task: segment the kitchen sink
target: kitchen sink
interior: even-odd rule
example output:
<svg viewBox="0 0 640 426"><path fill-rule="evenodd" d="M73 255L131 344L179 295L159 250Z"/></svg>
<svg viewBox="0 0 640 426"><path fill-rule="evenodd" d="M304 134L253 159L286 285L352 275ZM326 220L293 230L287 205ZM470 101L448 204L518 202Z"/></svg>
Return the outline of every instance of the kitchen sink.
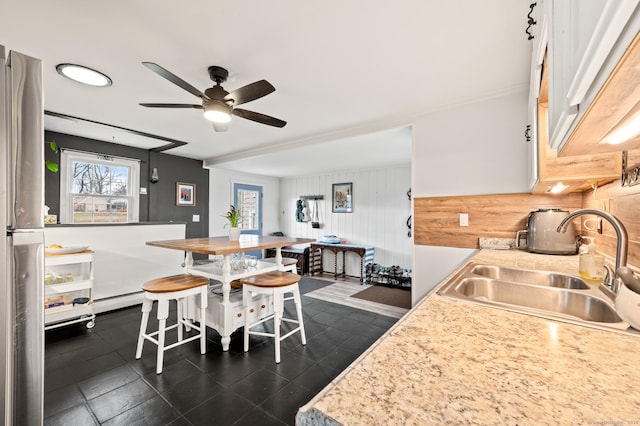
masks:
<svg viewBox="0 0 640 426"><path fill-rule="evenodd" d="M591 285L577 277L555 272L530 270L481 264L470 262L436 291L439 295L491 307L597 328L629 332L637 335L616 313L613 301L600 290L598 285Z"/></svg>
<svg viewBox="0 0 640 426"><path fill-rule="evenodd" d="M603 300L587 294L576 292L559 291L555 289L528 285L521 283L482 278L464 278L458 285L454 287L454 291L464 297L479 301L523 307L547 312L551 312L575 317L585 321L590 321L608 323L616 323L622 321L613 308Z"/></svg>
<svg viewBox="0 0 640 426"><path fill-rule="evenodd" d="M520 269L516 269L491 265L478 265L471 268L471 273L490 278L506 281L513 281L522 283L572 289L590 289L589 285L580 278L568 275L544 271L535 271Z"/></svg>

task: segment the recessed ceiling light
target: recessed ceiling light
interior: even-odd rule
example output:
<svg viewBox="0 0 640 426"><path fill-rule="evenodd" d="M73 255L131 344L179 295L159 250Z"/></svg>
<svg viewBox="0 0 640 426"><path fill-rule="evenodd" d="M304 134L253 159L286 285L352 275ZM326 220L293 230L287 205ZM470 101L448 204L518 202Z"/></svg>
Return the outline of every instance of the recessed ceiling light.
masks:
<svg viewBox="0 0 640 426"><path fill-rule="evenodd" d="M106 75L98 71L80 65L64 63L66 64L60 64L55 67L58 73L70 79L83 84L99 87L104 87L112 85L112 80Z"/></svg>
<svg viewBox="0 0 640 426"><path fill-rule="evenodd" d="M547 192L554 194L560 193L570 186L566 185L565 185L561 182L559 182L547 189Z"/></svg>

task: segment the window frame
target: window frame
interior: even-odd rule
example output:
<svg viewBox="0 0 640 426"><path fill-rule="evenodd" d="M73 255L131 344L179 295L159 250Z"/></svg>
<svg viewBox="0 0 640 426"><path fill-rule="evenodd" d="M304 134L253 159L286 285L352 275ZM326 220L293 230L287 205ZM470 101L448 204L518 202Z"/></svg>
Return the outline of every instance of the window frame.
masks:
<svg viewBox="0 0 640 426"><path fill-rule="evenodd" d="M102 223L112 224L125 223L135 223L139 222L140 186L140 160L65 149L61 149L61 156L60 179L60 223L65 224L75 224L74 219L74 214L73 199L76 194L72 192L73 186L73 174L72 169L73 163L77 161L114 167L121 167L129 169L127 185L128 190L128 194L124 196L117 196L117 198L126 198L128 201L126 222L91 222L91 224ZM100 198L107 197L96 194L92 194L89 196L96 196Z"/></svg>

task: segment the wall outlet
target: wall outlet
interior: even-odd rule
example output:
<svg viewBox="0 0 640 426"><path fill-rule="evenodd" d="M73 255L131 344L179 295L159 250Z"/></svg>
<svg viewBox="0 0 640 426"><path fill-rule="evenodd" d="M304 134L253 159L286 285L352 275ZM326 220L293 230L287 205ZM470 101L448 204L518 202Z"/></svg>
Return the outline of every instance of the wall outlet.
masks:
<svg viewBox="0 0 640 426"><path fill-rule="evenodd" d="M140 195L146 195L147 193L147 188L145 187L140 187L140 192L139 190Z"/></svg>
<svg viewBox="0 0 640 426"><path fill-rule="evenodd" d="M200 216L198 215L193 215L192 218L192 222L199 222L200 220Z"/></svg>
<svg viewBox="0 0 640 426"><path fill-rule="evenodd" d="M460 213L462 214L459 214L459 226L469 226L469 221L468 223L469 217L468 219L468 214L464 213Z"/></svg>

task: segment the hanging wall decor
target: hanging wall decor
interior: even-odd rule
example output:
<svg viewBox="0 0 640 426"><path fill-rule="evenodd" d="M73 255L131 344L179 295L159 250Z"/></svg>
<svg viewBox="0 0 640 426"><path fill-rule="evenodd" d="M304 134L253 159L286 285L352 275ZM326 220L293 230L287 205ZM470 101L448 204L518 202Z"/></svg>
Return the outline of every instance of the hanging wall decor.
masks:
<svg viewBox="0 0 640 426"><path fill-rule="evenodd" d="M196 186L195 184L176 182L176 206L196 206Z"/></svg>
<svg viewBox="0 0 640 426"><path fill-rule="evenodd" d="M352 211L353 202L352 183L339 183L332 185L332 212L337 213L351 213Z"/></svg>

